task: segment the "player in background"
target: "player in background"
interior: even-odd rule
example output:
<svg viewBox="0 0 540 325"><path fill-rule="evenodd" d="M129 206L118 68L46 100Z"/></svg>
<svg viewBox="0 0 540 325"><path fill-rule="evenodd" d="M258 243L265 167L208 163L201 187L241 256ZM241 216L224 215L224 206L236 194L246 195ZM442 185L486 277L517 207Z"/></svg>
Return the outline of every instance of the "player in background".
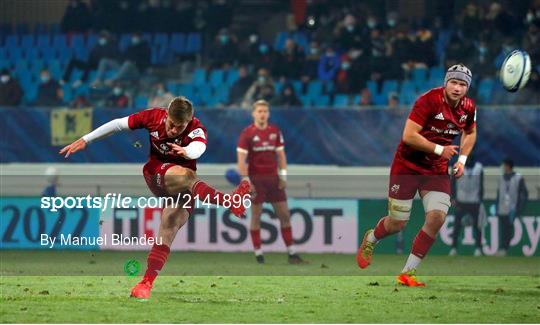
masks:
<svg viewBox="0 0 540 325"><path fill-rule="evenodd" d="M375 228L366 232L357 254L357 262L360 268L366 268L371 262L375 244L380 240L403 229L409 218L414 198L418 190L423 203L425 214L425 221L412 244L412 249L404 267L397 279L399 284L410 286L425 286L416 277L416 269L428 252L443 224L450 205L450 178L448 174L449 160L460 151L459 160L453 165L453 173L456 178L462 177L467 157L473 148L476 140L476 104L466 94L471 84L472 74L462 63L449 68L446 73L443 87L434 88L419 97L415 103L406 123L401 141L396 151L390 173L388 215L380 219ZM452 145L452 142L457 135L461 135L460 146Z"/></svg>
<svg viewBox="0 0 540 325"><path fill-rule="evenodd" d="M121 118L113 120L107 123L60 150L60 154L65 154L66 159L69 155L84 149L91 143L121 131L145 128L149 132L150 148L149 161L143 166L143 174L148 187L155 196L177 196L191 193L190 200L177 206L168 205L163 210L157 238L162 243L153 245L147 259L147 269L142 280L131 290L131 296L143 299L148 299L155 279L167 260L170 251L170 247L178 231L186 222L195 204L194 196L213 204L226 206L230 203L238 202L237 198L243 198L250 193L250 184L246 181L240 183L231 196L221 193L196 177L196 160L206 151L207 137L207 131L200 121L194 116L192 103L184 97L176 97L170 103L167 109L159 108L152 108ZM230 204L230 211L240 218L245 210L242 199L240 204Z"/></svg>
<svg viewBox="0 0 540 325"><path fill-rule="evenodd" d="M304 262L296 252L293 243L290 215L285 191L287 174L286 167L287 167L283 136L278 127L268 123L269 115L269 103L264 100L258 100L252 106L252 115L254 123L244 129L240 135L237 147L237 155L238 169L241 176L250 181L256 193L252 199L250 232L257 262L264 263L264 256L261 247L261 238L260 231L261 225L262 203L267 202L272 204L275 213L279 219L281 226L281 234L288 251L288 262L292 264L299 264Z"/></svg>

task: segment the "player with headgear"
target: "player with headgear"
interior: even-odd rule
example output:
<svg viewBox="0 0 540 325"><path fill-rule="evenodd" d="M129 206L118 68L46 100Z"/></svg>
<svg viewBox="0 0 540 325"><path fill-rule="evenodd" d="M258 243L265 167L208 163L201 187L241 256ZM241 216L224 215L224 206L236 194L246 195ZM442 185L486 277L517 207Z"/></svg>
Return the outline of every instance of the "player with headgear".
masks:
<svg viewBox="0 0 540 325"><path fill-rule="evenodd" d="M467 157L471 152L476 141L476 106L473 100L466 96L471 85L472 77L471 71L461 63L449 68L446 73L443 87L433 88L419 97L414 104L405 125L401 141L396 151L390 171L388 198L388 214L379 220L374 229L368 229L358 250L356 259L360 268L365 268L370 265L376 243L386 237L399 232L405 227L410 216L414 197L419 192L425 212L425 222L413 241L411 252L397 280L399 284L407 286L425 286L416 277L416 269L427 254L445 220L450 204L451 186L449 172L449 163L453 156L459 153L459 157L451 172L456 178L462 177ZM460 146L453 145L453 139L461 135Z"/></svg>

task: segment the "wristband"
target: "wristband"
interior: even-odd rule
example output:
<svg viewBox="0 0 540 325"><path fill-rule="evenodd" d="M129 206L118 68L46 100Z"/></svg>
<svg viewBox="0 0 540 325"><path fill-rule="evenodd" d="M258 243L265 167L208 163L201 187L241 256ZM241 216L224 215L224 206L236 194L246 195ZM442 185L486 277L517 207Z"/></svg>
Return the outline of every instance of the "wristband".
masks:
<svg viewBox="0 0 540 325"><path fill-rule="evenodd" d="M287 179L287 170L285 169L279 169L278 173L279 177L281 180L286 181Z"/></svg>
<svg viewBox="0 0 540 325"><path fill-rule="evenodd" d="M437 143L434 149L434 153L440 156L442 155L444 148L444 147L438 144Z"/></svg>
<svg viewBox="0 0 540 325"><path fill-rule="evenodd" d="M458 163L459 162L464 165L465 165L465 164L467 160L468 156L464 155L460 155L458 159Z"/></svg>

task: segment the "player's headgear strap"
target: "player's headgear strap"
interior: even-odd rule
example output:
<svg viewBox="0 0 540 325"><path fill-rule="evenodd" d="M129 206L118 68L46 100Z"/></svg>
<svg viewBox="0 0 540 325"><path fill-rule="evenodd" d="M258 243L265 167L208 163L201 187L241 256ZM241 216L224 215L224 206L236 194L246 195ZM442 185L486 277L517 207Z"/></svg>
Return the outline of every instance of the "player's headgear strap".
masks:
<svg viewBox="0 0 540 325"><path fill-rule="evenodd" d="M472 78L472 74L470 70L465 66L461 64L456 64L458 65L454 65L447 70L444 81L444 86L451 79L455 79L463 81L467 83L467 87L470 87Z"/></svg>

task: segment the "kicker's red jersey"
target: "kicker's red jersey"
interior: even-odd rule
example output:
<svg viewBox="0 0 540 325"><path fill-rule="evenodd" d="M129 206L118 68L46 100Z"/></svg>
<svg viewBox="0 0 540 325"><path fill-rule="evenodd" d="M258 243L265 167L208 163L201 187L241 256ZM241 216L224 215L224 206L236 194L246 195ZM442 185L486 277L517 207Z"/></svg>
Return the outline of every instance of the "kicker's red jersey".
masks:
<svg viewBox="0 0 540 325"><path fill-rule="evenodd" d="M130 129L139 129L144 128L148 130L150 142L150 149L149 160L157 160L163 163L169 163L196 170L196 160L189 160L173 153L170 147L167 143L174 143L183 147L194 141L200 141L207 144L207 133L206 129L198 119L194 117L183 132L178 136L174 138L169 138L166 133L166 129L165 125L168 113L164 108L151 108L146 110L130 115L128 119L128 124Z"/></svg>
<svg viewBox="0 0 540 325"><path fill-rule="evenodd" d="M237 150L243 152L247 153L248 167L248 172L249 176L258 175L277 175L277 162L276 151L284 149L284 140L281 132L279 128L272 124L268 124L265 129L259 129L253 124L244 129L241 134L238 141Z"/></svg>
<svg viewBox="0 0 540 325"><path fill-rule="evenodd" d="M476 105L473 100L467 97L463 97L455 108L451 107L446 101L444 94L444 88L440 87L432 89L419 97L415 103L409 117L413 121L422 126L421 135L431 142L444 146L450 145L456 136L460 135L463 131L470 132L475 127L476 119ZM397 149L394 159L394 164L402 165L420 174L433 175L448 174L448 161L434 153L428 153L414 149L401 141Z"/></svg>

